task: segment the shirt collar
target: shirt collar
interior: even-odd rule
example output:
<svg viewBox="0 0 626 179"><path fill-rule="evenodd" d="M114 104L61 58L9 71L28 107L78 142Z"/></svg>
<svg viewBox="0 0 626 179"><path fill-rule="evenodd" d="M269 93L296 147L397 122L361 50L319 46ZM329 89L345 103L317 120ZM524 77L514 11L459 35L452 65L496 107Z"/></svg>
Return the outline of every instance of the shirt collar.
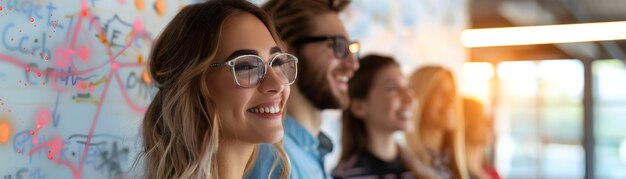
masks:
<svg viewBox="0 0 626 179"><path fill-rule="evenodd" d="M283 123L285 132L287 136L293 138L295 144L301 147L305 147L312 148L316 149L319 143L319 140L315 137L303 126L291 116L287 114Z"/></svg>

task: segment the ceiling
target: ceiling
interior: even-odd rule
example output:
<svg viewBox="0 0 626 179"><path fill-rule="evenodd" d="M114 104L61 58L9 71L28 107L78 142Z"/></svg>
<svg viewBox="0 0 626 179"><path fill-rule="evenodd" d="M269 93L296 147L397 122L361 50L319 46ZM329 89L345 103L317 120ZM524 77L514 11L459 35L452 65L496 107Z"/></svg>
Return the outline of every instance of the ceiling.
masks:
<svg viewBox="0 0 626 179"><path fill-rule="evenodd" d="M619 21L626 21L626 0L470 0L471 28L485 28L542 25L594 22ZM500 47L483 47L470 49L470 61L481 61L494 62L506 60L534 60L557 59L619 59L626 60L626 40L612 41L539 45L510 46Z"/></svg>

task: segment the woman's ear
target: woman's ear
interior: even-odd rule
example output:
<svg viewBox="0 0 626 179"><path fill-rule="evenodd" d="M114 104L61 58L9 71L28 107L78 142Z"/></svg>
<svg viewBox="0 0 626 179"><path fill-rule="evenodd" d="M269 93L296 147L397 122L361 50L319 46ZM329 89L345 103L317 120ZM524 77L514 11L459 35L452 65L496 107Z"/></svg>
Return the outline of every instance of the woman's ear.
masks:
<svg viewBox="0 0 626 179"><path fill-rule="evenodd" d="M349 110L357 117L361 119L365 119L368 115L368 110L366 101L362 100L355 100L354 98L351 102L350 108Z"/></svg>

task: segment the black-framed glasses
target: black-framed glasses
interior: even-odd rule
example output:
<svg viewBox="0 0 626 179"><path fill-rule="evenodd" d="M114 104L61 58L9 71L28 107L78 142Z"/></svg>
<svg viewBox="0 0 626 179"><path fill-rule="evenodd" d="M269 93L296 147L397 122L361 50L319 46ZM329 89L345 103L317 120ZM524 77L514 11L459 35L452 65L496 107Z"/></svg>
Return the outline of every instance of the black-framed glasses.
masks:
<svg viewBox="0 0 626 179"><path fill-rule="evenodd" d="M246 88L256 87L265 77L267 73L266 65L262 59L262 58L256 55L242 55L222 63L215 63L210 65L210 67L220 67L227 66L231 68L233 79L239 87ZM293 55L286 53L280 53L272 58L269 63L269 65L275 73L277 73L284 85L292 85L297 76L297 67L298 59Z"/></svg>
<svg viewBox="0 0 626 179"><path fill-rule="evenodd" d="M339 8L340 5L345 4L350 2L352 0L327 0L328 2L328 7L331 9L335 9Z"/></svg>
<svg viewBox="0 0 626 179"><path fill-rule="evenodd" d="M337 59L343 60L347 57L349 53L357 54L357 56L360 49L360 44L357 42L349 42L346 37L338 35L339 36L311 36L305 37L294 42L294 44L299 45L303 45L309 43L325 41L331 40L332 42L332 47L334 55Z"/></svg>

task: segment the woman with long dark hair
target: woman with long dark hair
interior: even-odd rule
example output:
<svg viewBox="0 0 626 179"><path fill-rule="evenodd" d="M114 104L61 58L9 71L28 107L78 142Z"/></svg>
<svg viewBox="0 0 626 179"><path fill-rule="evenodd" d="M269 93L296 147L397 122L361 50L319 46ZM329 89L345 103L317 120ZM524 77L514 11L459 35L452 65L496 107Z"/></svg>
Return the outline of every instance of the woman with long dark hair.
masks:
<svg viewBox="0 0 626 179"><path fill-rule="evenodd" d="M416 106L406 78L402 73L398 63L391 58L375 55L369 55L360 60L360 69L356 71L353 78L349 83L350 104L348 109L344 110L342 122L342 151L339 164L332 173L335 178L412 178L426 176L425 172L420 171L419 161L414 158L408 151L394 140L393 136L395 132L409 131L413 129L412 119L414 110Z"/></svg>

